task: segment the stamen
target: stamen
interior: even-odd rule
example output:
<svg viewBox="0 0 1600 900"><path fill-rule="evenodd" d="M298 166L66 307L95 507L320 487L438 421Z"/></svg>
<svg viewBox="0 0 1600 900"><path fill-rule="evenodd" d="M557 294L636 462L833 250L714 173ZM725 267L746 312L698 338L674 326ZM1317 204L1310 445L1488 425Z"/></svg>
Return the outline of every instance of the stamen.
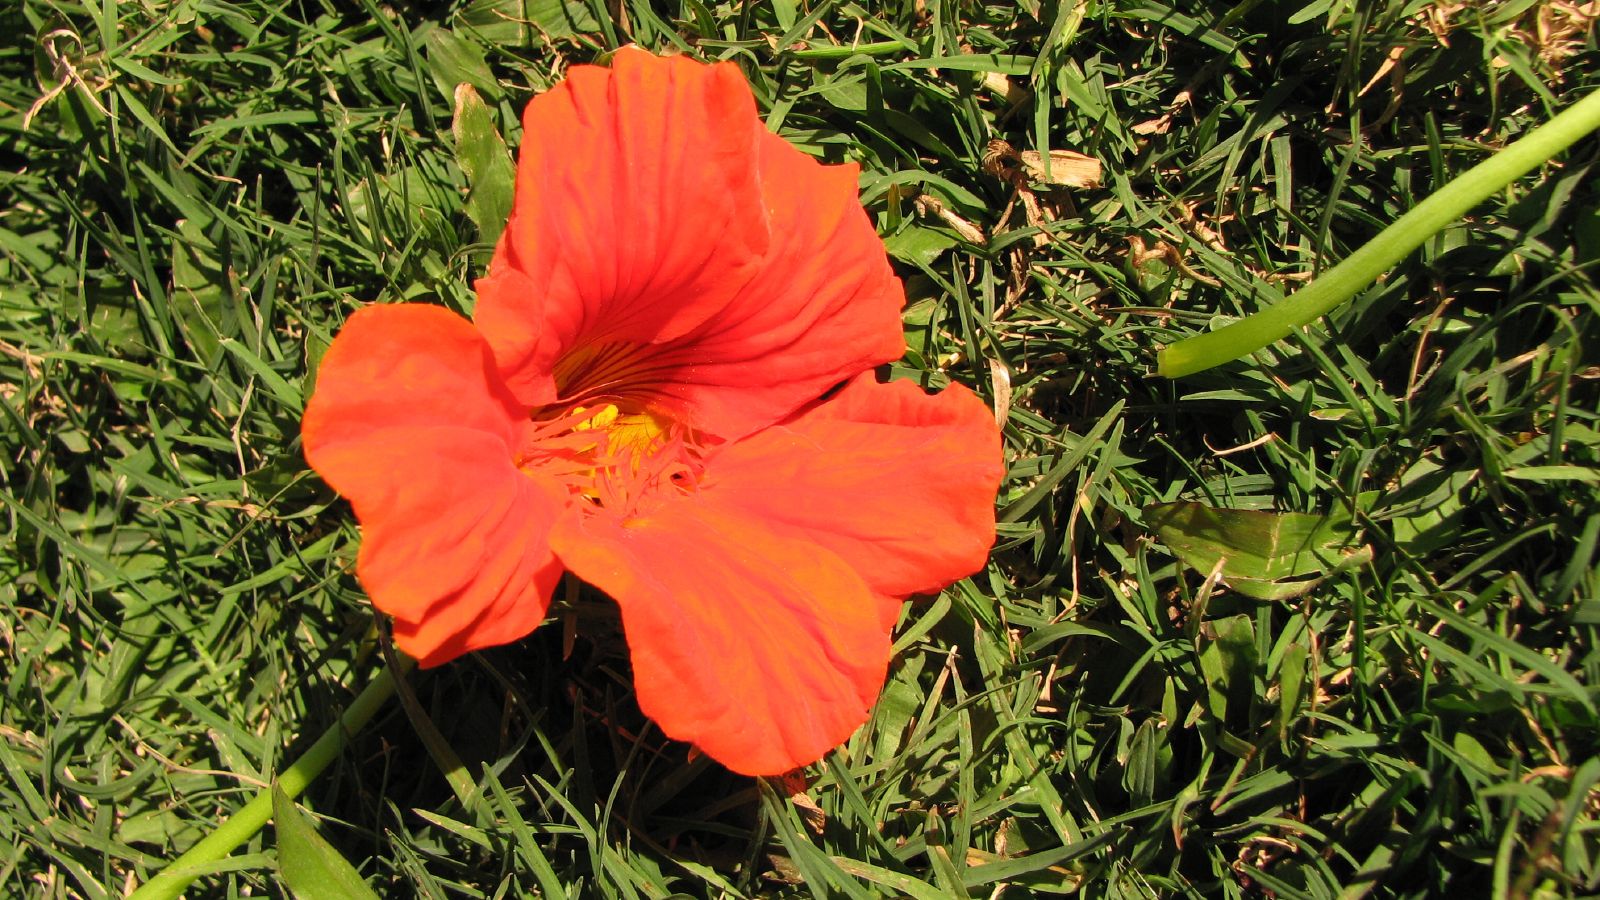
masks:
<svg viewBox="0 0 1600 900"><path fill-rule="evenodd" d="M516 459L518 467L532 474L560 479L577 496L618 515L630 516L653 497L690 491L698 478L700 449L689 430L676 421L649 408L634 410L610 402L591 407L569 406L558 414L537 418L530 443Z"/></svg>

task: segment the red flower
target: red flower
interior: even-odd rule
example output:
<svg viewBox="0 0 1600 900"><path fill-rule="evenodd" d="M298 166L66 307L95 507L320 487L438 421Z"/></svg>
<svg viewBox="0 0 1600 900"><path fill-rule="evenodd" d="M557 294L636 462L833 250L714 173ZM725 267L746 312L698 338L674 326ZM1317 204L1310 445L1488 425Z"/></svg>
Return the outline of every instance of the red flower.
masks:
<svg viewBox="0 0 1600 900"><path fill-rule="evenodd" d="M934 591L981 568L994 535L993 502L1002 470L997 429L984 403L961 386L932 397L908 382L877 384L869 370L902 355L902 290L856 197L855 166L823 167L764 129L738 68L622 50L611 68L576 66L562 85L528 103L511 220L479 288L475 324L437 306L371 306L352 315L324 358L302 428L307 461L352 504L364 530L357 571L377 607L393 616L397 643L426 666L524 636L542 621L556 580L568 570L617 600L630 647L639 703L669 736L691 742L735 771L771 775L814 761L863 723L885 677L892 626L905 597Z"/></svg>

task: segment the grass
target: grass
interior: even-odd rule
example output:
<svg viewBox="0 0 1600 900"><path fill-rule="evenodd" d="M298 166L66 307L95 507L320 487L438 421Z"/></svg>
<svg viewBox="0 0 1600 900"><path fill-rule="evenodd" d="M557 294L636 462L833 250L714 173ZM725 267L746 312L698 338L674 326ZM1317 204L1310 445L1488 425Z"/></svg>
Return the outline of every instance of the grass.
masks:
<svg viewBox="0 0 1600 900"><path fill-rule="evenodd" d="M798 781L741 779L663 739L635 708L615 610L575 584L532 638L407 678L402 694L301 797L327 837L381 896L1144 896L1583 895L1600 891L1600 476L1600 193L1594 137L1483 205L1324 321L1247 359L1176 382L1152 376L1155 349L1254 311L1345 256L1451 178L1600 84L1595 32L1572 3L1167 4L1160 0L738 4L490 0L400 4L319 0L93 4L25 0L0 11L0 165L0 661L0 895L119 896L207 834L328 728L382 665L372 613L351 572L358 538L349 510L303 466L297 424L320 355L346 315L367 302L431 302L466 311L490 247L470 216L450 125L455 85L470 82L514 145L520 106L564 70L626 42L740 63L773 127L809 153L863 163L862 191L909 287L907 376L971 384L1005 408L1007 456L1001 535L989 570L904 613L889 682L868 726ZM1254 600L1186 564L1158 534L1150 506L1168 502L1343 516L1372 556L1280 601ZM1045 195L1040 226L982 159L993 138L1019 149L1080 151L1102 162L1104 186ZM280 891L271 829L198 881L191 897Z"/></svg>

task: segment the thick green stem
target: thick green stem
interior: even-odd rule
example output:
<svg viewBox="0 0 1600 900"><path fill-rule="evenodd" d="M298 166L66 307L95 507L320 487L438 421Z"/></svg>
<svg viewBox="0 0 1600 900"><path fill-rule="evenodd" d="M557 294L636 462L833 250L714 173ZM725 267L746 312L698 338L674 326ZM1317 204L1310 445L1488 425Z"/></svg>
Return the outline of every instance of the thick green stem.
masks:
<svg viewBox="0 0 1600 900"><path fill-rule="evenodd" d="M192 881L212 870L214 866L259 832L271 817L272 807L271 790L263 790L231 817L130 895L129 900L175 900ZM365 726L394 693L396 675L402 676L414 663L403 657L398 667L384 667L344 712L337 723L330 728L299 758L278 776L277 783L290 798L298 796L344 749L350 737Z"/></svg>
<svg viewBox="0 0 1600 900"><path fill-rule="evenodd" d="M1600 125L1600 91L1596 91L1437 190L1345 259L1287 299L1221 329L1183 340L1158 352L1157 373L1172 378L1202 371L1247 355L1289 335L1295 329L1310 324L1362 290L1420 246L1425 240L1459 219L1498 190L1547 161Z"/></svg>

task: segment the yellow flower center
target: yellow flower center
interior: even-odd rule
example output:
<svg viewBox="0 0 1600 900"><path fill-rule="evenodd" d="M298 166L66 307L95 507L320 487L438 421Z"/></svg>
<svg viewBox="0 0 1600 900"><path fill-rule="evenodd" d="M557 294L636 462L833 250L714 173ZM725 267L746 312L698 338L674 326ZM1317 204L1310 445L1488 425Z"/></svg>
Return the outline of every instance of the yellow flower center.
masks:
<svg viewBox="0 0 1600 900"><path fill-rule="evenodd" d="M614 463L627 456L633 469L637 469L641 460L665 442L670 420L649 411L624 413L615 404L605 403L573 427L575 432L599 432L603 439L595 446L600 455L611 459ZM572 414L579 417L590 411L586 407L576 407Z"/></svg>
<svg viewBox="0 0 1600 900"><path fill-rule="evenodd" d="M637 508L640 500L665 488L691 489L697 469L698 454L683 426L666 416L649 409L633 409L608 402L592 407L577 406L546 419L537 415L533 442L518 456L517 466L530 474L559 478L578 497L623 515Z"/></svg>

